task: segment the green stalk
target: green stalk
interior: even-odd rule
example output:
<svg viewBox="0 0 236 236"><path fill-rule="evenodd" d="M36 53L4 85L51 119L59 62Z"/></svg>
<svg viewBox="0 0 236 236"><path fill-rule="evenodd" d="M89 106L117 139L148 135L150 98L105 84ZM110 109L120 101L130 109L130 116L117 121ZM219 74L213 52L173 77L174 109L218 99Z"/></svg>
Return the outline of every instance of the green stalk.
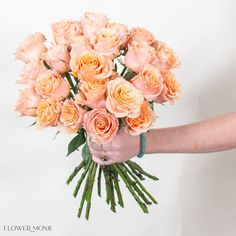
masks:
<svg viewBox="0 0 236 236"><path fill-rule="evenodd" d="M127 69L127 67L125 66L122 71L120 75L123 76L125 73Z"/></svg>
<svg viewBox="0 0 236 236"><path fill-rule="evenodd" d="M82 160L80 163L74 170L67 180L67 184L69 185L69 184L77 174L85 165L86 164L85 160Z"/></svg>
<svg viewBox="0 0 236 236"><path fill-rule="evenodd" d="M111 206L111 210L114 212L116 212L116 208L115 207L116 203L115 202L114 187L112 179L112 178L111 174L112 175L110 167L108 167L109 169L108 178L110 189L110 194Z"/></svg>
<svg viewBox="0 0 236 236"><path fill-rule="evenodd" d="M65 73L65 76L72 89L75 94L77 93L77 89L74 85L69 73Z"/></svg>
<svg viewBox="0 0 236 236"><path fill-rule="evenodd" d="M110 203L111 195L110 189L109 186L109 182L108 178L107 167L105 166L101 167L103 168L103 172L105 180L106 192L106 201L108 205Z"/></svg>
<svg viewBox="0 0 236 236"><path fill-rule="evenodd" d="M102 169L100 165L99 168L99 169L97 181L98 181L97 184L98 194L100 198L101 196L101 179Z"/></svg>

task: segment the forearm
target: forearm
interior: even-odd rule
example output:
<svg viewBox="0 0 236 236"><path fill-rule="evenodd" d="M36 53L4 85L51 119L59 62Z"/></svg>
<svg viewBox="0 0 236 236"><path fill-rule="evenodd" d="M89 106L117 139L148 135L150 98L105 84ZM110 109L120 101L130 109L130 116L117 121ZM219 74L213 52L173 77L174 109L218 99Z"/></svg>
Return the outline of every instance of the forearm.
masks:
<svg viewBox="0 0 236 236"><path fill-rule="evenodd" d="M151 130L145 135L147 142L146 153L197 153L212 152L221 151L229 149L236 148L236 113L232 113L230 114L206 120L200 122L182 126L168 128L156 129Z"/></svg>

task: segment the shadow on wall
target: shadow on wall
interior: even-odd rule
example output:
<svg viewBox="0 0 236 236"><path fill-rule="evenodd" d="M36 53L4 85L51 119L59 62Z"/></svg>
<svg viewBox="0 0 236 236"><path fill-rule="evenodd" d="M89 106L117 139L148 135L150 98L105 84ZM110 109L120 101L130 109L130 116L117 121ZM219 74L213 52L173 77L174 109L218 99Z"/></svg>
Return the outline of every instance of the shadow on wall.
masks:
<svg viewBox="0 0 236 236"><path fill-rule="evenodd" d="M180 201L182 212L181 236L200 236L236 236L236 225L235 227L236 218L236 150L234 150L209 154L200 154L186 155L182 162L182 173L180 181ZM220 72L210 76L204 84L204 87L200 90L198 102L198 110L199 120L214 116L231 112L236 112L236 69L234 64L230 66L225 66L226 69L219 68Z"/></svg>

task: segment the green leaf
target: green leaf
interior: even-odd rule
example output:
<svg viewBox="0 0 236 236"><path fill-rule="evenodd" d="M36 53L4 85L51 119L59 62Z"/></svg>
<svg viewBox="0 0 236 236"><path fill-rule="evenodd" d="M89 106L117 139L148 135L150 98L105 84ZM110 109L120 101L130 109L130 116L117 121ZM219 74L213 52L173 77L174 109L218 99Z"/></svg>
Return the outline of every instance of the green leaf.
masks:
<svg viewBox="0 0 236 236"><path fill-rule="evenodd" d="M90 152L89 147L87 143L85 143L85 145L83 147L82 152L82 156L85 161L86 161L92 158L92 154Z"/></svg>
<svg viewBox="0 0 236 236"><path fill-rule="evenodd" d="M71 141L68 146L68 151L67 156L71 154L73 152L77 150L81 145L85 143L86 139L84 133L84 131L80 131L77 136L74 137Z"/></svg>
<svg viewBox="0 0 236 236"><path fill-rule="evenodd" d="M30 125L27 127L31 127L35 125L36 125L36 121L35 121Z"/></svg>
<svg viewBox="0 0 236 236"><path fill-rule="evenodd" d="M137 75L136 73L132 71L129 71L125 74L124 79L127 79L125 80L130 81L133 77Z"/></svg>
<svg viewBox="0 0 236 236"><path fill-rule="evenodd" d="M51 68L45 60L43 60L43 63L46 68L50 70Z"/></svg>

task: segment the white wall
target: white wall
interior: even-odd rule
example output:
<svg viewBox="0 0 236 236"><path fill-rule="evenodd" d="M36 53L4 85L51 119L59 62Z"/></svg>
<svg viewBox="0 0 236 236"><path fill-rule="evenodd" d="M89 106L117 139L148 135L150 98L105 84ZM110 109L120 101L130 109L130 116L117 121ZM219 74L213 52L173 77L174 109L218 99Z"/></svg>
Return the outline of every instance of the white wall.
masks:
<svg viewBox="0 0 236 236"><path fill-rule="evenodd" d="M211 0L205 1L175 0L115 1L96 0L84 1L79 0L53 1L8 0L0 3L0 75L1 79L0 94L0 138L1 142L0 171L0 235L5 235L1 225L23 224L32 225L44 224L53 225L54 231L47 234L56 236L73 235L101 235L126 236L130 235L169 236L232 236L236 235L236 179L236 151L231 151L213 154L190 155L172 154L147 156L139 162L149 170L159 176L160 182L147 181L147 185L158 198L160 205L151 207L149 215L143 215L125 189L124 194L126 208L118 210L119 214L113 214L103 200L94 195L90 221L78 220L76 216L79 200L72 197L73 186L67 187L64 182L80 158L79 153L70 158L65 158L67 143L71 137L61 135L54 141L55 130L51 129L38 132L33 128L25 128L32 120L25 118L19 118L13 111L18 92L19 86L14 84L22 68L22 63L14 61L13 53L18 44L29 34L38 31L50 35L50 23L63 19L78 19L84 11L93 11L106 14L113 20L133 26L143 26L149 28L160 39L166 42L176 50L182 62L182 66L176 73L177 77L182 85L182 96L175 106L156 107L160 117L157 123L157 127L163 127L188 123L216 115L236 111L236 45L236 2L232 0ZM6 235L12 235L7 231Z"/></svg>

